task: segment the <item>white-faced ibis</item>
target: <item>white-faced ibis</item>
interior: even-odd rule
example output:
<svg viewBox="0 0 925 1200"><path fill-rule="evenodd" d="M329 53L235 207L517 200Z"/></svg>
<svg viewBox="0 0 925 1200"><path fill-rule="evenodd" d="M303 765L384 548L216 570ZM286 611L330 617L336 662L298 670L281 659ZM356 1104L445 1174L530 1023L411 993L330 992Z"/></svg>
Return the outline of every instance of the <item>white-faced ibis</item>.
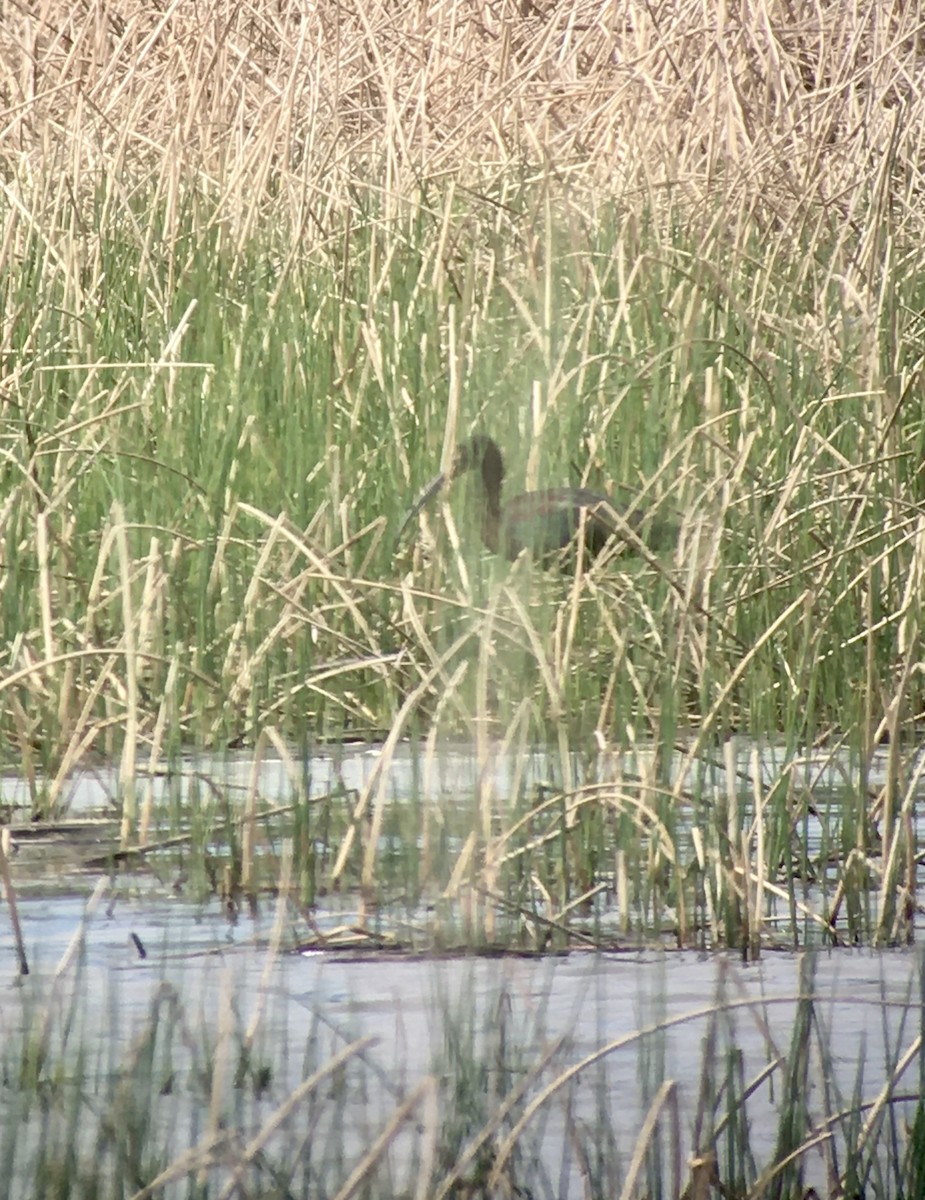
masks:
<svg viewBox="0 0 925 1200"><path fill-rule="evenodd" d="M640 542L650 550L658 549L675 535L665 522L650 520L638 507L622 511L608 495L582 487L559 487L522 493L502 504L501 495L504 472L503 455L493 439L484 435L475 435L458 446L449 472L439 474L428 484L402 522L399 536L443 486L467 472L476 471L479 477L480 530L483 543L492 551L513 560L525 549L542 562L553 559L573 543L579 531L583 531L585 547L592 557L600 553L607 544L616 539L638 547Z"/></svg>

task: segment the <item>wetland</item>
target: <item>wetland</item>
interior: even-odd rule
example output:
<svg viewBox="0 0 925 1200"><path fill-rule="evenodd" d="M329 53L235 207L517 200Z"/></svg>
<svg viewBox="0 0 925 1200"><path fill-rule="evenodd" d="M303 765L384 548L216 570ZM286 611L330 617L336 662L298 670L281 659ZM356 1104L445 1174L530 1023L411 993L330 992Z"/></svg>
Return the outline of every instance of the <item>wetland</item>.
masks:
<svg viewBox="0 0 925 1200"><path fill-rule="evenodd" d="M10 1197L672 1197L904 1197L925 1194L921 829L925 688L921 637L925 527L923 370L922 5L621 3L247 4L46 3L11 8L0 27L0 948L0 1200ZM592 522L591 553L548 553Z"/></svg>

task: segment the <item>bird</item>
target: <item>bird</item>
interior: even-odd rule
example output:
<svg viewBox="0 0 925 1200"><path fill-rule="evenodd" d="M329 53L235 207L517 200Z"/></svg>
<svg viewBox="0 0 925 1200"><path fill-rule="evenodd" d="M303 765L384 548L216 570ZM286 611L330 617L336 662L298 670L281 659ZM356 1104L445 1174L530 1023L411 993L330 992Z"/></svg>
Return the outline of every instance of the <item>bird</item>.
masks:
<svg viewBox="0 0 925 1200"><path fill-rule="evenodd" d="M501 492L505 474L503 455L496 442L485 434L475 434L457 446L449 472L439 474L427 484L401 523L398 539L431 499L449 482L470 471L477 472L481 539L490 551L513 561L525 550L546 565L574 545L580 530L587 552L593 558L616 539L638 550L659 550L677 537L672 527L663 520L650 519L638 506L621 509L609 495L583 487L556 487L521 493L502 504Z"/></svg>

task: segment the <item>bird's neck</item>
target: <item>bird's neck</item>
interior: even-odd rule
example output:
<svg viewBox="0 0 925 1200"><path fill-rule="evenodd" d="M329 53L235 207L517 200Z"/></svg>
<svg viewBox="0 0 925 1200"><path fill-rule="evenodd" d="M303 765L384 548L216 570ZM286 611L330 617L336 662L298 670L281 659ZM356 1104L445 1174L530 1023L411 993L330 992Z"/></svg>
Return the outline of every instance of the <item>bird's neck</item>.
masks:
<svg viewBox="0 0 925 1200"><path fill-rule="evenodd" d="M483 543L493 553L499 553L500 537L500 512L492 510L486 503L482 508L481 519L481 535Z"/></svg>
<svg viewBox="0 0 925 1200"><path fill-rule="evenodd" d="M498 553L500 542L500 530L502 517L501 506L500 485L493 479L489 480L483 475L484 489L480 500L481 518L481 533L483 542L492 553Z"/></svg>

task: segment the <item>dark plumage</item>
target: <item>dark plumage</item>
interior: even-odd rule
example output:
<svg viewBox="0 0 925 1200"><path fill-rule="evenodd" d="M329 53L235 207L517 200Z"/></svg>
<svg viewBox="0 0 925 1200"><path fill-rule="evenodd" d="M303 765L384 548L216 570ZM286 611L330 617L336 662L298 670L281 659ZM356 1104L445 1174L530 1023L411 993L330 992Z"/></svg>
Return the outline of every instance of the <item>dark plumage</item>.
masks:
<svg viewBox="0 0 925 1200"><path fill-rule="evenodd" d="M483 542L491 550L513 561L525 548L537 559L548 561L570 546L580 530L584 530L584 544L591 556L596 556L614 537L634 546L641 540L648 549L658 549L675 535L664 522L648 521L640 509L620 510L609 496L583 487L560 487L522 493L502 504L501 494L504 475L503 457L497 444L486 435L476 435L458 446L449 473L441 473L429 483L403 521L399 535L446 483L469 471L479 473L480 531Z"/></svg>

